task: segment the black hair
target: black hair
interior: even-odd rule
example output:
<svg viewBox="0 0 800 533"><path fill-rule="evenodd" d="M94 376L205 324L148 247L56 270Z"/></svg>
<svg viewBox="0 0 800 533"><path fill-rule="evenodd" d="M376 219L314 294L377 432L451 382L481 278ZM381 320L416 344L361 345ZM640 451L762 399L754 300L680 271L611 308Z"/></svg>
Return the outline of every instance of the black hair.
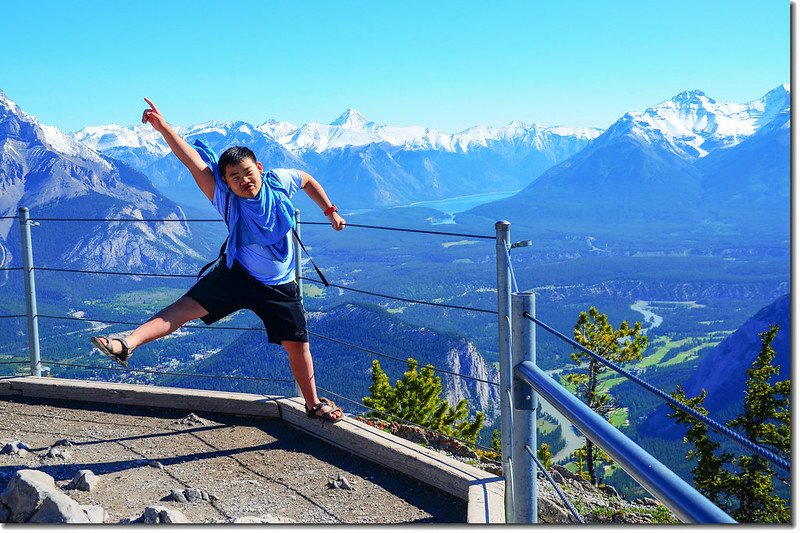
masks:
<svg viewBox="0 0 800 533"><path fill-rule="evenodd" d="M218 161L218 168L220 176L224 179L227 166L238 164L249 158L255 163L257 163L256 157L253 151L246 147L239 146L235 146L227 149L222 153Z"/></svg>

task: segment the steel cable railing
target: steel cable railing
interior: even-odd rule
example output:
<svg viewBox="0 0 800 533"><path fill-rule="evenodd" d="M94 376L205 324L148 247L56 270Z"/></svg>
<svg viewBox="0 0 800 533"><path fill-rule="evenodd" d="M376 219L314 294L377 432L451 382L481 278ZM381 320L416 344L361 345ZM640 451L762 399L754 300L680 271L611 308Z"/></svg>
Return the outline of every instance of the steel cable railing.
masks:
<svg viewBox="0 0 800 533"><path fill-rule="evenodd" d="M223 219L163 219L149 218L145 219L135 218L63 218L45 217L43 218L37 217L31 219L38 222L42 221L49 222L223 222Z"/></svg>
<svg viewBox="0 0 800 533"><path fill-rule="evenodd" d="M585 522L583 518L580 514L574 507L561 489L556 483L545 467L534 453L528 444L526 444L525 449L536 464L538 468L543 474L572 515L578 523L584 524Z"/></svg>
<svg viewBox="0 0 800 533"><path fill-rule="evenodd" d="M196 274L170 274L148 273L127 272L111 271L96 271L92 270L70 269L47 267L34 267L33 270L56 272L77 273L105 275L116 275L131 276L150 277L173 278L196 278Z"/></svg>
<svg viewBox="0 0 800 533"><path fill-rule="evenodd" d="M156 222L178 222L182 223L197 222L223 222L223 219L204 219L170 218L166 219L162 218L78 218L56 217L36 217L31 219L40 222ZM496 239L492 236L463 233L449 232L380 226L361 224L345 223L347 227L371 229L444 236L451 236L489 240ZM299 221L299 225L318 225L329 226L330 222ZM0 219L18 219L18 216L2 216Z"/></svg>
<svg viewBox="0 0 800 533"><path fill-rule="evenodd" d="M472 238L487 240L494 240L496 236L489 236L470 234L447 232L443 232L427 230L422 230L407 228L403 228L379 226L358 224L346 223L345 226L350 227L373 229L402 232L426 234L432 235L449 236ZM311 222L301 221L300 225L321 225L330 226L330 222Z"/></svg>
<svg viewBox="0 0 800 533"><path fill-rule="evenodd" d="M762 447L736 432L728 428L690 407L675 399L668 394L623 369L619 366L559 332L526 312L523 316L557 337L582 351L599 362L664 400L672 406L739 444L754 453L766 459L786 472L791 472L791 464L772 451Z"/></svg>
<svg viewBox="0 0 800 533"><path fill-rule="evenodd" d="M43 361L43 363L70 368L77 368L157 375L185 376L214 379L246 379L260 381L269 381L289 382L293 380L286 380L240 376L225 376L150 370L141 370L101 367L56 361ZM460 306L392 296L334 284L334 288L410 303L482 313L496 314L496 311L464 306ZM190 278L195 276L189 275L163 274L140 272L125 272L39 267L43 271L79 273L102 275L121 275L143 277L174 278ZM494 237L452 232L438 232L351 224L352 227L370 228L424 234L484 239L493 239ZM319 338L377 356L407 363L406 360L322 335L312 334ZM187 222L191 219L120 219L82 219L84 221L123 222ZM359 402L325 389L319 388L330 395L372 411L379 412ZM436 371L497 386L500 384L433 367ZM137 324L121 321L101 321L84 318L70 317L67 319L97 322L133 325ZM461 441L470 446L475 446L491 451L491 449L434 431L435 434ZM421 428L426 429L400 417L386 413L380 414ZM36 221L77 221L81 219L53 218L43 218ZM260 328L218 327L212 329L256 330ZM196 219L191 221L218 222L214 219ZM68 317L57 317L50 315L39 315L43 317L62 319ZM507 248L506 257L510 266L510 258ZM200 328L203 326L183 326L189 328ZM312 282L317 280L302 278ZM514 283L516 288L516 277Z"/></svg>
<svg viewBox="0 0 800 533"><path fill-rule="evenodd" d="M295 379L281 378L267 378L251 376L221 375L215 375L152 370L146 369L134 369L126 367L115 366L103 367L105 366L86 365L74 363L67 363L58 361L42 360L41 363L57 366L82 368L86 369L109 370L118 372L133 373L187 377L192 377L212 379L220 379L250 381L295 383Z"/></svg>
<svg viewBox="0 0 800 533"><path fill-rule="evenodd" d="M404 359L399 357L393 356L343 341L331 338L317 333L309 332L309 335L342 345L381 357L407 363L409 359ZM499 386L499 383L486 380L479 378L441 369L430 365L434 371L446 374L457 376L462 378L484 383L494 386ZM428 366L418 362L420 367Z"/></svg>
<svg viewBox="0 0 800 533"><path fill-rule="evenodd" d="M405 359L362 347L357 345L315 333L309 331L309 335L381 357L407 363L407 359ZM41 318L87 322L96 322L104 324L138 326L142 324L137 322L121 321L63 316L59 316L43 314L37 316ZM215 330L252 331L263 331L263 328L228 326L202 326L184 325L180 328L192 329ZM431 365L434 371L452 375L467 379L484 383L495 386L500 384L479 378L441 369ZM419 362L417 363L421 366L429 366ZM24 318L27 315L19 315Z"/></svg>
<svg viewBox="0 0 800 533"><path fill-rule="evenodd" d="M462 306L419 300L411 299L395 296L372 292L345 286L329 283L328 286L348 291L375 296L408 303L420 304L439 307L470 311L493 314L497 315L497 311L485 309ZM324 284L321 281L311 278L300 276L302 280L320 284Z"/></svg>

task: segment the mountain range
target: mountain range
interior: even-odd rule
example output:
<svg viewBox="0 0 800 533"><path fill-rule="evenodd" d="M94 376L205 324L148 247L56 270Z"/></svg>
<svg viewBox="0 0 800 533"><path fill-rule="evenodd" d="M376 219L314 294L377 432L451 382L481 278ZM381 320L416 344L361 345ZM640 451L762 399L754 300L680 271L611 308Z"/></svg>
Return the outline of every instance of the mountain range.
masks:
<svg viewBox="0 0 800 533"><path fill-rule="evenodd" d="M784 247L788 246L790 174L790 94L788 85L781 85L761 98L745 104L718 103L700 91L688 91L643 112L625 114L581 151L549 169L515 196L478 206L456 219L466 223L475 217L494 220L499 214L539 234L548 233L595 235L599 234L646 238L651 242L670 241L692 247L692 242L709 238L746 236Z"/></svg>
<svg viewBox="0 0 800 533"><path fill-rule="evenodd" d="M0 215L15 216L19 206L29 207L36 218L68 218L78 216L95 219L115 218L162 219L186 219L183 209L161 195L146 176L121 162L107 157L50 126L43 125L0 92ZM156 267L161 269L182 270L187 259L199 260L201 256L190 241L190 231L185 222L161 223L144 222L134 224L87 222L79 226L69 223L50 223L46 231L36 232L37 257L49 263L52 258L62 266L79 266L140 268ZM13 220L0 220L0 246L4 265L11 264L18 253L19 241L8 237Z"/></svg>
<svg viewBox="0 0 800 533"><path fill-rule="evenodd" d="M176 127L176 131L188 140L202 138L219 152L232 145L248 145L267 167L295 167L308 171L322 182L331 197L341 206L352 209L396 206L415 202L496 191L511 191L523 187L543 171L582 149L602 131L590 128L576 129L514 122L502 128L474 127L454 135L420 126L399 127L377 124L353 109L349 109L330 124L309 123L299 127L289 123L270 120L258 126L239 121L226 123L212 122L186 127ZM122 126L107 125L87 127L73 134L73 138L100 152L124 162L150 176L156 186L172 198L185 203L203 202L191 177L169 151L163 140L149 125Z"/></svg>

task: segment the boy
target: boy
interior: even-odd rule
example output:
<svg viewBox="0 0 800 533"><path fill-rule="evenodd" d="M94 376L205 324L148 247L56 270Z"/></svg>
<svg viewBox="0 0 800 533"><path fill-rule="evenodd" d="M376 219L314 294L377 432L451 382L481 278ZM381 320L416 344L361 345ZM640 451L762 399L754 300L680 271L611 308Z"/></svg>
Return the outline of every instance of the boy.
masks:
<svg viewBox="0 0 800 533"><path fill-rule="evenodd" d="M224 261L202 278L181 298L156 314L125 338L92 337L93 345L125 367L132 351L139 346L172 333L185 323L198 318L210 324L242 308L253 310L264 323L270 343L279 344L287 351L291 370L304 398L307 415L332 422L340 420L344 412L331 401L317 396L304 310L294 278L294 245L288 233L291 228L288 217L294 214L288 199L299 189L303 189L325 214L334 230L341 231L345 223L319 183L306 172L290 169L276 169L265 174L262 164L248 148L234 147L227 149L216 163L212 152L202 145L195 149L177 135L151 101L145 98L150 108L143 111L142 122L148 122L162 135L172 151L191 173L200 189L229 224L229 237Z"/></svg>

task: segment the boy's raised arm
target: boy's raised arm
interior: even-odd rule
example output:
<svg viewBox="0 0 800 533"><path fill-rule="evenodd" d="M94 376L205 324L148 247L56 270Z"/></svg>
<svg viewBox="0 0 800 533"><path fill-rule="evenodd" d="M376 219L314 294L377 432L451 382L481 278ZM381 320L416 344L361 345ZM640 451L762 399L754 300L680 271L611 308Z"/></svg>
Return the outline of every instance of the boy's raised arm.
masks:
<svg viewBox="0 0 800 533"><path fill-rule="evenodd" d="M151 108L143 110L142 123L149 122L163 137L172 151L191 173L198 186L206 197L213 201L215 189L215 179L213 173L197 152L170 127L164 119L157 107L147 98L143 98Z"/></svg>

